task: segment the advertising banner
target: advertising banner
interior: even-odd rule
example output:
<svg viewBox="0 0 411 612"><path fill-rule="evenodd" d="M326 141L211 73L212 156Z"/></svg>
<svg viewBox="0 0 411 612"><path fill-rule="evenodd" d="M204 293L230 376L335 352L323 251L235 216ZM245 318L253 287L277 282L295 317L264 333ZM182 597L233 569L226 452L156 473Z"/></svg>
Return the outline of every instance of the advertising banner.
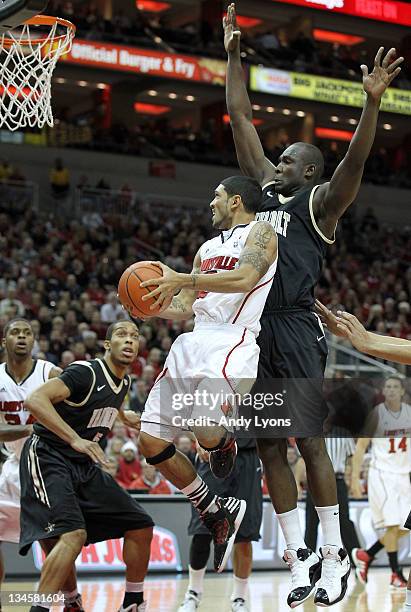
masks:
<svg viewBox="0 0 411 612"><path fill-rule="evenodd" d="M261 92L289 97L354 107L363 107L364 93L361 83L302 73L284 71L256 66L251 66L250 71L250 87L252 91ZM411 115L411 90L403 90L391 88L386 91L382 99L381 110L406 115Z"/></svg>
<svg viewBox="0 0 411 612"><path fill-rule="evenodd" d="M101 68L173 79L187 80L224 86L225 80L226 63L224 61L199 57L189 56L100 42L75 39L71 51L62 57L62 61L67 63L81 65L96 68Z"/></svg>

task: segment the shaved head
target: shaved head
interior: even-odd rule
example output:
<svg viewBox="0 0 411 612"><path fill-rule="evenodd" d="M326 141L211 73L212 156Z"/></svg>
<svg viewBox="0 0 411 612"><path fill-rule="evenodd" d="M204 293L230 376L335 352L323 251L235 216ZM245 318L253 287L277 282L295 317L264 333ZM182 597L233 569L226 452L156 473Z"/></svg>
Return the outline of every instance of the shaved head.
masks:
<svg viewBox="0 0 411 612"><path fill-rule="evenodd" d="M319 148L314 145L308 143L300 142L295 143L291 146L298 148L298 152L302 157L305 165L311 165L311 164L315 166L315 172L313 176L314 181L318 181L322 177L324 170L324 160L323 155Z"/></svg>

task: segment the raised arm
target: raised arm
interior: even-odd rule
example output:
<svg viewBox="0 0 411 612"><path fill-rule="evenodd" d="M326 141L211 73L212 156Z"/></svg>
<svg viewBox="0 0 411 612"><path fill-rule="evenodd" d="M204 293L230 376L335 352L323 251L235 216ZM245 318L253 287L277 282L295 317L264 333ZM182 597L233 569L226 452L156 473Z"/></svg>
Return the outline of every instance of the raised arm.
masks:
<svg viewBox="0 0 411 612"><path fill-rule="evenodd" d="M69 398L71 394L70 390L60 378L52 378L37 389L25 400L25 407L36 419L40 423L70 445L74 450L88 455L96 463L106 464L104 453L98 444L81 438L60 416L55 409L54 405Z"/></svg>
<svg viewBox="0 0 411 612"><path fill-rule="evenodd" d="M158 287L142 298L144 301L156 296L156 302L151 306L152 310L158 305L162 304L166 298L173 294L179 289L189 288L192 292L205 291L220 293L248 293L266 273L277 256L277 235L269 222L258 222L251 230L243 250L240 255L237 269L215 274L204 274L198 273L184 274L175 272L160 262L155 262L163 268L163 277L146 281L140 285L144 287L154 285Z"/></svg>
<svg viewBox="0 0 411 612"><path fill-rule="evenodd" d="M239 165L243 173L256 179L263 185L271 180L275 173L275 167L266 157L258 134L252 122L252 108L245 83L240 54L240 42L241 32L238 27L234 2L227 8L227 17L223 19L224 35L224 42L228 57L226 81L226 99Z"/></svg>
<svg viewBox="0 0 411 612"><path fill-rule="evenodd" d="M382 96L388 87L401 70L399 66L403 61L403 56L395 60L396 51L393 47L382 60L384 48L380 47L375 58L373 70L369 75L367 66L361 65L363 77L363 87L366 98L361 117L346 154L334 173L330 181L320 186L315 193L313 203L314 214L318 225L326 236L332 237L339 219L354 200L358 193L362 179L365 163L368 157L375 138L379 109Z"/></svg>

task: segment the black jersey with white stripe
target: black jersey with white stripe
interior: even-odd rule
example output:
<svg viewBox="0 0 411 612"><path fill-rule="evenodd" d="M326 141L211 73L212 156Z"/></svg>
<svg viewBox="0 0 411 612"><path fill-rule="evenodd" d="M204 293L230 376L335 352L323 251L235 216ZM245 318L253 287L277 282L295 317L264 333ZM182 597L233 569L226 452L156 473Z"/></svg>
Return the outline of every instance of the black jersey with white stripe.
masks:
<svg viewBox="0 0 411 612"><path fill-rule="evenodd" d="M59 377L70 390L71 394L67 399L53 406L62 419L82 438L100 443L109 433L123 403L130 386L130 379L127 375L123 380L115 376L104 359L96 359L89 361L77 361L70 365ZM72 458L85 461L89 460L88 456L76 451L68 444L47 428L37 422L34 426L34 432L49 444L56 448L64 454Z"/></svg>
<svg viewBox="0 0 411 612"><path fill-rule="evenodd" d="M275 277L265 305L264 314L269 314L274 311L298 308L310 309L314 302L314 289L320 278L327 246L335 242L323 235L316 222L313 211L313 196L318 186L306 189L291 198L286 198L275 193L274 184L269 182L263 189L263 202L256 218L270 222L276 231L278 238L278 263Z"/></svg>

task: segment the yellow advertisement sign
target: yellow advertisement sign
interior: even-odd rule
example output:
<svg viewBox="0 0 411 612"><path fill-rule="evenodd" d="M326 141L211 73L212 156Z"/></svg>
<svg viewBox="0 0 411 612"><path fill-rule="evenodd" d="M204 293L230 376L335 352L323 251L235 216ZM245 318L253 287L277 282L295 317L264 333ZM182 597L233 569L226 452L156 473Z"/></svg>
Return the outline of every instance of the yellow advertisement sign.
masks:
<svg viewBox="0 0 411 612"><path fill-rule="evenodd" d="M336 79L320 76L294 72L290 72L268 68L253 66L250 69L250 88L254 91L286 96L296 98L353 107L362 107L364 98L363 88L361 82L352 82L340 79ZM381 110L400 114L411 115L411 90L404 90L389 88L384 95L381 104Z"/></svg>

